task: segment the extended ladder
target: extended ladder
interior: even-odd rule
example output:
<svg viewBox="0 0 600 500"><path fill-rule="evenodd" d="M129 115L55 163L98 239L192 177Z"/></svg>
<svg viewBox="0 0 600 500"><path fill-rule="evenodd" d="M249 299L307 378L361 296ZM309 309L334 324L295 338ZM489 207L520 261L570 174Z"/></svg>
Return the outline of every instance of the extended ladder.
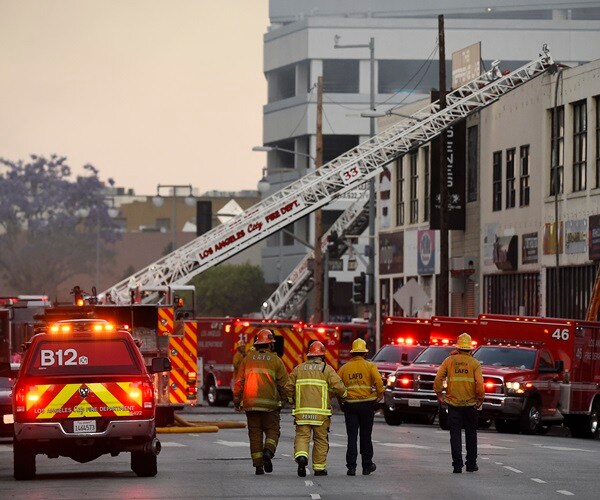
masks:
<svg viewBox="0 0 600 500"><path fill-rule="evenodd" d="M324 206L337 197L354 189L376 175L385 165L414 148L429 141L455 122L494 102L508 92L548 70L554 63L545 45L543 51L537 59L503 76L495 62L491 70L447 95L447 106L441 110L437 101L380 133L254 205L225 224L218 226L122 281L100 294L100 298L120 303L130 302L129 290L163 285L187 283L191 278L254 244L302 217Z"/></svg>

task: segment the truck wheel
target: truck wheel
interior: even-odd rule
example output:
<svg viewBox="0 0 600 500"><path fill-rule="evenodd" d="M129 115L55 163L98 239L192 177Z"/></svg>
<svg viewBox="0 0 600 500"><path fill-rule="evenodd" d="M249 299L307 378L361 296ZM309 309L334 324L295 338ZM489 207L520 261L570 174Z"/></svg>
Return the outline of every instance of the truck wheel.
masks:
<svg viewBox="0 0 600 500"><path fill-rule="evenodd" d="M398 426L402 424L402 418L400 414L396 411L392 410L387 406L385 406L384 409L384 418L386 423L391 426Z"/></svg>
<svg viewBox="0 0 600 500"><path fill-rule="evenodd" d="M17 480L29 480L34 478L36 474L36 466L35 462L36 456L34 452L30 450L27 446L14 439L13 445L14 467L14 478Z"/></svg>
<svg viewBox="0 0 600 500"><path fill-rule="evenodd" d="M230 394L229 391L221 390L217 389L213 381L208 389L207 394L207 399L209 406L218 407L224 407L228 406L232 398L228 396Z"/></svg>
<svg viewBox="0 0 600 500"><path fill-rule="evenodd" d="M524 410L520 418L520 430L525 434L535 434L540 424L541 419L541 415L540 404L537 400L529 400L526 405Z"/></svg>
<svg viewBox="0 0 600 500"><path fill-rule="evenodd" d="M438 413L438 417L439 425L442 430L449 431L448 414L447 408L440 406L439 409Z"/></svg>
<svg viewBox="0 0 600 500"><path fill-rule="evenodd" d="M594 439L598 437L600 429L599 417L600 413L600 404L597 400L593 405L590 415L585 416L581 416L571 419L569 426L573 437L580 438Z"/></svg>
<svg viewBox="0 0 600 500"><path fill-rule="evenodd" d="M135 452L131 452L131 470L139 477L153 477L157 475L157 456L153 453Z"/></svg>

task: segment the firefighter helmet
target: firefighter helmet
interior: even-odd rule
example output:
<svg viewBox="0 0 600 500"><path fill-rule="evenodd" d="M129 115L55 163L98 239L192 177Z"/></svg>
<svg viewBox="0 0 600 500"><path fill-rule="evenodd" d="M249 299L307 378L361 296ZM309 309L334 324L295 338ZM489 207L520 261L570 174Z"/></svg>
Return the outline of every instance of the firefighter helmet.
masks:
<svg viewBox="0 0 600 500"><path fill-rule="evenodd" d="M361 338L357 338L357 339L353 341L351 351L349 352L354 353L364 353L368 352L367 346L365 341Z"/></svg>
<svg viewBox="0 0 600 500"><path fill-rule="evenodd" d="M473 346L472 345L472 340L470 335L466 333L463 333L459 335L457 339L456 348L460 350L471 350Z"/></svg>
<svg viewBox="0 0 600 500"><path fill-rule="evenodd" d="M273 333L269 330L267 329L263 329L258 332L258 333L254 342L254 345L257 345L274 343L275 341Z"/></svg>
<svg viewBox="0 0 600 500"><path fill-rule="evenodd" d="M308 350L307 357L320 356L324 356L325 354L325 348L323 344L319 341L315 341L310 345Z"/></svg>

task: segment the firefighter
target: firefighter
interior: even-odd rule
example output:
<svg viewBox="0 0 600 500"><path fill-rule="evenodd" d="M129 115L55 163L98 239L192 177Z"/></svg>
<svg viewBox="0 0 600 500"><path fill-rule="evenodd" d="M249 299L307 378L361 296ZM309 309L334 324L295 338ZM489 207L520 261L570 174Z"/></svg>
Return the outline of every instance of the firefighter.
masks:
<svg viewBox="0 0 600 500"><path fill-rule="evenodd" d="M275 339L273 333L267 329L260 330L254 343L255 350L248 353L241 361L234 387L234 403L236 411L246 411L251 456L256 475L273 472L272 460L276 451L280 435L280 411L283 403L286 399L286 383L288 379L287 372L282 361L273 350Z"/></svg>
<svg viewBox="0 0 600 500"><path fill-rule="evenodd" d="M292 412L295 418L295 425L294 458L298 465L297 474L301 477L306 477L306 468L308 464L309 446L312 434L313 444L312 465L315 476L327 476L326 460L329 447L328 440L328 433L330 425L331 407L329 393L331 392L339 398L345 398L347 393L346 388L334 369L325 362L325 347L321 342L315 341L309 347L307 355L307 361L295 367L291 373L286 388L290 403L295 405Z"/></svg>
<svg viewBox="0 0 600 500"><path fill-rule="evenodd" d="M373 462L373 446L371 438L376 404L384 395L384 388L382 378L375 364L364 359L368 351L366 342L359 337L352 343L351 358L338 372L348 391L347 397L342 407L345 417L347 437L347 448L346 457L347 475L355 476L357 463L357 438L360 432L360 450L363 475L368 475L376 470L376 466Z"/></svg>
<svg viewBox="0 0 600 500"><path fill-rule="evenodd" d="M464 332L457 337L456 349L442 363L435 377L434 386L438 401L448 406L448 422L450 433L453 473L461 473L463 466L461 428L465 427L466 457L466 472L474 472L478 471L477 458L477 410L482 404L485 396L480 362L472 357L471 353L472 345L471 336ZM442 394L444 379L447 383L444 397Z"/></svg>
<svg viewBox="0 0 600 500"><path fill-rule="evenodd" d="M235 351L232 362L233 366L233 375L235 381L236 380L239 367L246 354L245 346L245 342L242 340L240 340L235 343Z"/></svg>

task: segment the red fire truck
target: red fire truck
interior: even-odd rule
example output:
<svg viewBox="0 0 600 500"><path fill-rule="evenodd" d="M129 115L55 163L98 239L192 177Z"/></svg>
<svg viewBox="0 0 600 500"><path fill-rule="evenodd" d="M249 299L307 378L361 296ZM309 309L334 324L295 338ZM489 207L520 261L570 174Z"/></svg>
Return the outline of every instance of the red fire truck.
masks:
<svg viewBox="0 0 600 500"><path fill-rule="evenodd" d="M275 336L275 350L282 360L288 371L304 360L309 344L317 340L323 342L326 347L326 361L336 369L338 368L339 348L339 330L333 325L306 325L302 322L292 321L249 318L196 318L198 325L198 356L202 358L203 368L203 393L210 406L227 406L232 399L233 381L233 366L232 361L236 342L240 341L244 343L247 350L251 348L255 336L263 327L272 330Z"/></svg>
<svg viewBox="0 0 600 500"><path fill-rule="evenodd" d="M388 376L384 398L384 418L389 425L400 425L404 420L413 419L426 423L433 423L437 414L440 414L440 425L445 428L445 414L440 410L436 395L433 389L433 381L440 364L451 352L457 336L464 332L469 333L476 345L480 337L478 332L479 326L477 319L458 317L435 317L429 320L421 320L413 318L389 318L388 336L404 336L398 338L414 338L429 344L427 348L417 356L411 364L399 366L393 375ZM401 327L407 323L406 329Z"/></svg>
<svg viewBox="0 0 600 500"><path fill-rule="evenodd" d="M498 432L544 432L553 424L566 424L574 437L595 438L599 435L600 395L600 322L528 317L511 317L499 315L479 315L480 330L485 334L484 343L473 355L482 363L486 395L481 416L493 418Z"/></svg>

